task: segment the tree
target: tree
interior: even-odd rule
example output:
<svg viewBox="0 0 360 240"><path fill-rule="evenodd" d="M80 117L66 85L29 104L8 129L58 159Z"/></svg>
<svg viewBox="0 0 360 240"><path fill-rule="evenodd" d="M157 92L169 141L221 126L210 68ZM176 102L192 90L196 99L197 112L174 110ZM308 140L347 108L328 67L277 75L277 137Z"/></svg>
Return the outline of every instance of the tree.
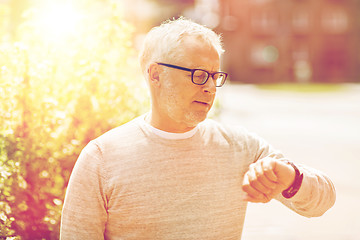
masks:
<svg viewBox="0 0 360 240"><path fill-rule="evenodd" d="M23 239L57 239L62 205L68 180L73 166L80 151L88 142L106 131L127 121L144 112L148 105L148 100L135 59L135 51L132 46L133 27L122 20L118 13L119 5L103 1L84 1L73 7L81 11L78 27L67 35L57 35L60 28L50 30L44 35L45 28L38 23L43 21L35 18L41 15L41 6L30 9L25 13L25 20L17 30L17 42L0 47L0 118L0 192L0 240L11 236Z"/></svg>

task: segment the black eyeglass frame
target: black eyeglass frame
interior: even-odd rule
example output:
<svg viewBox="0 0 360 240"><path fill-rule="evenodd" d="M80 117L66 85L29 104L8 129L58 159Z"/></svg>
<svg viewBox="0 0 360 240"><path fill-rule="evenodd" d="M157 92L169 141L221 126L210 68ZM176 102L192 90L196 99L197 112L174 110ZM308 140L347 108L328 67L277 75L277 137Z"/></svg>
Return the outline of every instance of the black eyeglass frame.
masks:
<svg viewBox="0 0 360 240"><path fill-rule="evenodd" d="M214 76L217 74L223 74L224 76L224 78L222 82L221 81L221 85L215 87L222 87L227 79L228 73L224 72L213 72L211 73L203 69L192 69L179 66L165 63L157 62L155 62L159 65L160 65L168 67L185 71L191 72L191 79L194 84L199 85L204 85L208 80L210 76L214 79ZM196 71L199 70L207 73L207 77L202 83L198 83L194 82L193 78L195 70Z"/></svg>

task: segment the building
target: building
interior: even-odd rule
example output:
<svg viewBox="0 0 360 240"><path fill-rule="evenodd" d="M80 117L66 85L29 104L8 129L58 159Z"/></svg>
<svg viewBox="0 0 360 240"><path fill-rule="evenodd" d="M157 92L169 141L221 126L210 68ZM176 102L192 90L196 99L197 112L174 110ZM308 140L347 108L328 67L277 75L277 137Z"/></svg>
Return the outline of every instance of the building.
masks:
<svg viewBox="0 0 360 240"><path fill-rule="evenodd" d="M224 42L227 52L224 58L224 67L230 74L231 80L246 83L302 82L360 82L360 19L358 15L360 0L318 0L314 1L308 0L220 0L220 16L221 22L217 28L218 32L223 32Z"/></svg>

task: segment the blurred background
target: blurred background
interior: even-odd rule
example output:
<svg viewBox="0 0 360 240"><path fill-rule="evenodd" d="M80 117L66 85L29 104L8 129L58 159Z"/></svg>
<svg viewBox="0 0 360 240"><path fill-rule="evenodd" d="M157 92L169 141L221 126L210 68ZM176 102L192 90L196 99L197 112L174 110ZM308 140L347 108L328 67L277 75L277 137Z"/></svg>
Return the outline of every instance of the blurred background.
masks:
<svg viewBox="0 0 360 240"><path fill-rule="evenodd" d="M61 210L69 175L80 151L91 139L147 111L149 100L137 61L137 54L146 33L164 20L182 15L207 26L222 34L226 51L221 67L231 75L228 83L220 90L212 117L226 124L240 124L262 136L292 159L324 171L333 179L337 192L337 204L321 218L309 219L296 215L275 201L265 204L250 204L243 232L243 240L273 239L280 240L320 239L333 240L358 240L360 235L359 211L357 200L360 196L360 179L357 174L360 164L358 153L360 142L360 19L360 0L76 0L0 0L0 239L58 239Z"/></svg>

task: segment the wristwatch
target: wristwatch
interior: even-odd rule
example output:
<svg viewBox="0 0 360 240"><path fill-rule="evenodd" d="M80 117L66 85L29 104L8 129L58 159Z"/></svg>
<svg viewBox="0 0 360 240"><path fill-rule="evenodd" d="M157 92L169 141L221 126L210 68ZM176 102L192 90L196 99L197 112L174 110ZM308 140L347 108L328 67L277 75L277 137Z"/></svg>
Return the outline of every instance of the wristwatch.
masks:
<svg viewBox="0 0 360 240"><path fill-rule="evenodd" d="M295 172L295 179L292 185L281 193L283 197L288 199L293 197L299 190L301 186L303 179L303 175L296 166L295 164L290 161L285 161L286 163L291 165L294 168Z"/></svg>

